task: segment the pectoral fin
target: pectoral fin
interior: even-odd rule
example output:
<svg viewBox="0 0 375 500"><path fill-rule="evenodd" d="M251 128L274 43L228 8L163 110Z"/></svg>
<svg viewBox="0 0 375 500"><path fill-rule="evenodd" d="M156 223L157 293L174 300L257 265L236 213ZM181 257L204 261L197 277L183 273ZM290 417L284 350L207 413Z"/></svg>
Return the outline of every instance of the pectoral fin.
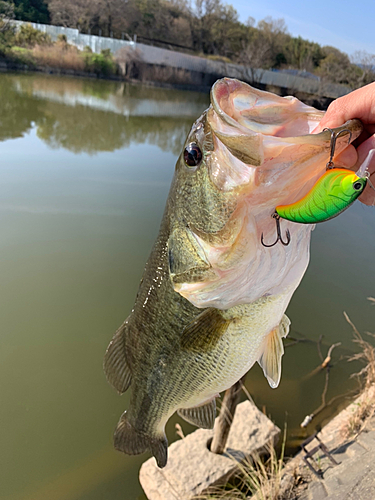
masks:
<svg viewBox="0 0 375 500"><path fill-rule="evenodd" d="M182 349L198 352L206 352L213 349L222 336L226 331L230 323L230 320L224 319L219 310L212 308L208 308L200 314L190 323L186 326L182 332L180 342Z"/></svg>
<svg viewBox="0 0 375 500"><path fill-rule="evenodd" d="M258 362L262 369L271 387L276 388L279 384L281 376L281 361L284 350L283 344L281 339L287 336L289 331L290 321L285 314L279 325L272 330L267 336L264 341L262 352Z"/></svg>
<svg viewBox="0 0 375 500"><path fill-rule="evenodd" d="M125 392L129 387L131 383L132 374L126 358L125 347L125 338L127 326L127 322L125 322L116 332L107 349L104 360L104 369L108 382L121 394Z"/></svg>
<svg viewBox="0 0 375 500"><path fill-rule="evenodd" d="M177 410L178 415L179 415L186 421L198 427L206 429L212 429L214 426L216 414L216 398L207 403L199 406L186 409L181 409Z"/></svg>

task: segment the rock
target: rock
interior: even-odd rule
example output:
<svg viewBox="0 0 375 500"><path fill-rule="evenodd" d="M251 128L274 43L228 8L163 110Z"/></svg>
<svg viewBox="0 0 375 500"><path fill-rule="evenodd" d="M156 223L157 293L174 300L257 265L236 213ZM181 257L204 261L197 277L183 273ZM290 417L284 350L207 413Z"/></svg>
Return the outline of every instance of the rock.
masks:
<svg viewBox="0 0 375 500"><path fill-rule="evenodd" d="M323 483L319 481L315 481L310 484L309 492L310 494L310 498L313 500L322 500L327 497L327 493Z"/></svg>
<svg viewBox="0 0 375 500"><path fill-rule="evenodd" d="M280 431L251 401L245 401L237 406L229 435L226 449L224 455L217 455L210 452L207 446L213 436L213 431L200 429L171 445L168 451L168 465L164 468L159 470L153 457L143 464L140 471L140 482L149 500L186 500L203 493L210 487L226 483L229 478L238 468L238 464L254 452L262 452L266 445L277 441Z"/></svg>

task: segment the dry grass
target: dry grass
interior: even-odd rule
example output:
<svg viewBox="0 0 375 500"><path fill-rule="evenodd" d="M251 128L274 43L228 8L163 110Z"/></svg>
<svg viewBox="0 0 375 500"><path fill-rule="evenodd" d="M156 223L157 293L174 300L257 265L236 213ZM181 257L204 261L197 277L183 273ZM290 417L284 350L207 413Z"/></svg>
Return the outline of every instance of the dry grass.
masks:
<svg viewBox="0 0 375 500"><path fill-rule="evenodd" d="M344 315L349 324L352 326L354 334L354 338L353 342L359 345L361 351L350 358L350 362L356 360L361 362L365 364L364 368L359 372L355 376L359 378L364 384L365 390L375 384L375 347L369 342L364 339L359 332L346 313ZM365 333L372 338L375 338L375 334L368 332Z"/></svg>
<svg viewBox="0 0 375 500"><path fill-rule="evenodd" d="M264 461L261 456L257 455L254 456L240 467L241 479L241 489L246 492L246 497L252 496L258 500L277 500L280 498L281 488L282 470L284 465L284 443L279 458L274 446L270 445L267 450L268 459Z"/></svg>
<svg viewBox="0 0 375 500"><path fill-rule="evenodd" d="M228 57L217 55L210 55L205 54L201 55L201 56L213 61L217 61L225 63L232 63L231 59L228 58Z"/></svg>
<svg viewBox="0 0 375 500"><path fill-rule="evenodd" d="M374 413L374 399L366 397L365 396L364 400L357 404L352 416L350 418L344 427L342 433L345 438L353 437L359 434L364 428L368 420Z"/></svg>
<svg viewBox="0 0 375 500"><path fill-rule="evenodd" d="M356 408L344 429L343 432L346 437L353 436L361 432L369 418L375 413L375 346L371 343L364 339L346 313L343 313L346 319L353 329L354 335L354 341L360 348L360 352L352 356L348 361L359 361L365 365L359 372L353 375L359 380L362 390L360 401L356 403ZM365 332L370 337L375 338L375 333ZM375 302L374 298L369 298L370 301Z"/></svg>
<svg viewBox="0 0 375 500"><path fill-rule="evenodd" d="M255 500L287 500L289 497L289 492L282 488L282 481L284 462L284 452L286 437L285 431L280 453L278 453L273 444L269 444L265 449L263 454L255 453L247 460L239 464L237 462L238 471L232 481L224 487L217 487L211 490L208 494L197 497L200 500L244 500L251 497Z"/></svg>
<svg viewBox="0 0 375 500"><path fill-rule="evenodd" d="M77 48L67 44L58 42L50 46L44 46L36 45L32 50L32 55L37 65L46 66L53 68L67 69L77 71L85 71L85 62Z"/></svg>

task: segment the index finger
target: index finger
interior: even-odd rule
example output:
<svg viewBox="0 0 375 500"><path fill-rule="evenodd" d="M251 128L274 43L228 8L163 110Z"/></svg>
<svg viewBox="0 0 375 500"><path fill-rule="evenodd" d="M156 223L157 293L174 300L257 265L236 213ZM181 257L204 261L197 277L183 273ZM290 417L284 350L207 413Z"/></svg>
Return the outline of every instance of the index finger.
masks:
<svg viewBox="0 0 375 500"><path fill-rule="evenodd" d="M330 104L324 117L314 131L314 133L321 131L324 127L334 128L344 124L347 120L355 118L361 120L369 134L375 134L375 82L356 90L344 96L337 99Z"/></svg>

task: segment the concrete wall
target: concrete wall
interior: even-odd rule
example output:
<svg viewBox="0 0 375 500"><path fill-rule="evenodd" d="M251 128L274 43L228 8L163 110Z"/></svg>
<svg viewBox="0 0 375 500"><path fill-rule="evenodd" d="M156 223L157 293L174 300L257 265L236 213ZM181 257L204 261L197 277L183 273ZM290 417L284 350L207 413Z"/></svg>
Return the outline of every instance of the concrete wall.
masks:
<svg viewBox="0 0 375 500"><path fill-rule="evenodd" d="M153 66L163 68L165 73L167 68L173 68L172 73L190 74L190 84L203 85L211 85L215 79L226 76L256 83L266 87L277 87L283 89L287 92L300 92L330 98L336 98L348 93L350 89L343 85L325 83L319 80L275 71L258 69L254 70L240 65L221 62L161 48L134 42L93 35L83 34L76 29L67 28L36 23L30 23L34 28L50 35L53 41L56 41L59 34L65 34L69 43L82 50L88 45L94 53L100 53L104 49L109 49L114 54L123 47L133 50L139 63L143 63L145 67ZM17 27L25 23L21 21L13 21ZM148 73L143 67L143 73Z"/></svg>
<svg viewBox="0 0 375 500"><path fill-rule="evenodd" d="M104 49L110 49L113 54L123 47L134 47L135 43L134 42L85 34L80 33L78 29L67 28L59 26L48 25L37 23L26 23L22 21L12 21L18 27L24 24L31 24L33 28L49 35L53 41L56 41L59 34L65 34L69 43L76 46L81 50L88 45L94 53L99 53Z"/></svg>

